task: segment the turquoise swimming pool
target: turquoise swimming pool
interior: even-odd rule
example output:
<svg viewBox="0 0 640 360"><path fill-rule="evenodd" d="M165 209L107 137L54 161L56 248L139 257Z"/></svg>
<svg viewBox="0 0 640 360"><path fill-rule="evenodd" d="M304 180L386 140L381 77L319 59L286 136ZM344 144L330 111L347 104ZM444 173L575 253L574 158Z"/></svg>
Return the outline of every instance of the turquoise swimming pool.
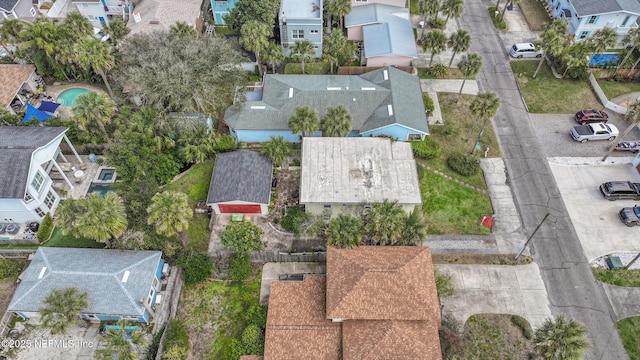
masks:
<svg viewBox="0 0 640 360"><path fill-rule="evenodd" d="M78 96L87 94L93 91L83 88L71 88L62 92L57 98L57 102L64 106L75 107L75 101Z"/></svg>

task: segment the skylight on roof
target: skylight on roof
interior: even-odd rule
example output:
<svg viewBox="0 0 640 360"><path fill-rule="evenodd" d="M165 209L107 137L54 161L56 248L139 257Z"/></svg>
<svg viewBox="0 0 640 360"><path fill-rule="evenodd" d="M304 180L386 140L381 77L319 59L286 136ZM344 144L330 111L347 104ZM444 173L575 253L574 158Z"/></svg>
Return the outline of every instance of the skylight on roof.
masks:
<svg viewBox="0 0 640 360"><path fill-rule="evenodd" d="M377 89L374 87L361 87L361 90L366 91L373 91Z"/></svg>
<svg viewBox="0 0 640 360"><path fill-rule="evenodd" d="M292 98L293 96L293 88L289 88L289 96L287 97Z"/></svg>
<svg viewBox="0 0 640 360"><path fill-rule="evenodd" d="M251 109L266 109L266 106L251 106Z"/></svg>
<svg viewBox="0 0 640 360"><path fill-rule="evenodd" d="M40 272L38 278L38 279L42 279L47 269L47 267L43 267Z"/></svg>
<svg viewBox="0 0 640 360"><path fill-rule="evenodd" d="M387 70L383 70L383 74L384 80L388 80L388 72Z"/></svg>
<svg viewBox="0 0 640 360"><path fill-rule="evenodd" d="M389 116L393 116L393 107L392 105L388 105L387 108L388 108L388 112Z"/></svg>
<svg viewBox="0 0 640 360"><path fill-rule="evenodd" d="M130 271L126 270L128 271L125 271L123 276L122 278L122 282L125 283L128 281L128 278L130 274Z"/></svg>
<svg viewBox="0 0 640 360"><path fill-rule="evenodd" d="M343 88L339 87L327 87L327 90L340 90Z"/></svg>

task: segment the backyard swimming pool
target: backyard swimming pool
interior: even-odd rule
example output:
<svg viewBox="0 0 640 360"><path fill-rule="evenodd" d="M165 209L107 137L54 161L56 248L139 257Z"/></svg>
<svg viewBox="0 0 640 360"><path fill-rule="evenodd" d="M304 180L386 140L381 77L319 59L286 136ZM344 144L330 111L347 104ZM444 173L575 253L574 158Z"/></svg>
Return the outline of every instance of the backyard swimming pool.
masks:
<svg viewBox="0 0 640 360"><path fill-rule="evenodd" d="M62 92L57 98L57 102L64 106L75 107L75 101L78 96L87 94L93 91L83 88L71 88Z"/></svg>
<svg viewBox="0 0 640 360"><path fill-rule="evenodd" d="M601 54L595 54L592 58L589 65L592 67L601 66L613 66L617 65L618 61L618 53L605 53Z"/></svg>
<svg viewBox="0 0 640 360"><path fill-rule="evenodd" d="M99 193L102 198L104 198L106 194L110 191L112 191L110 187L110 185L99 184L91 183L91 184L88 190L87 194L92 193Z"/></svg>

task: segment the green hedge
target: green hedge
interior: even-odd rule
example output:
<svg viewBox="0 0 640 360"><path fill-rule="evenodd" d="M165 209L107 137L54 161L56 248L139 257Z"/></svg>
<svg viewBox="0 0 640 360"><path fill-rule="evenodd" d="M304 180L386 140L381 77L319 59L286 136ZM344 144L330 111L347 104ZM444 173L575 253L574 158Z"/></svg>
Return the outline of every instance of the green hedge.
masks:
<svg viewBox="0 0 640 360"><path fill-rule="evenodd" d="M480 171L480 164L478 159L470 155L459 153L455 153L447 158L447 166L452 170L463 176L472 176L476 174Z"/></svg>
<svg viewBox="0 0 640 360"><path fill-rule="evenodd" d="M287 212L280 221L280 225L286 230L297 235L299 234L300 227L303 222L307 219L307 215L303 209L297 206L287 208Z"/></svg>
<svg viewBox="0 0 640 360"><path fill-rule="evenodd" d="M252 270L251 266L250 257L246 254L234 253L230 258L230 276L233 281L241 281L247 279L251 276Z"/></svg>
<svg viewBox="0 0 640 360"><path fill-rule="evenodd" d="M214 150L217 152L226 152L236 150L238 146L233 137L229 135L223 135L215 137L215 143Z"/></svg>
<svg viewBox="0 0 640 360"><path fill-rule="evenodd" d="M42 243L50 239L52 235L54 228L54 223L49 213L47 212L40 225L38 229L37 235L36 235L40 243Z"/></svg>
<svg viewBox="0 0 640 360"><path fill-rule="evenodd" d="M441 148L439 144L434 140L430 137L426 136L424 140L420 141L410 141L412 148L415 157L429 160L434 159L439 157L441 153Z"/></svg>
<svg viewBox="0 0 640 360"><path fill-rule="evenodd" d="M200 254L194 255L183 253L178 256L178 266L183 269L184 280L186 284L193 284L207 279L213 274L214 268L213 262L211 260L206 254Z"/></svg>

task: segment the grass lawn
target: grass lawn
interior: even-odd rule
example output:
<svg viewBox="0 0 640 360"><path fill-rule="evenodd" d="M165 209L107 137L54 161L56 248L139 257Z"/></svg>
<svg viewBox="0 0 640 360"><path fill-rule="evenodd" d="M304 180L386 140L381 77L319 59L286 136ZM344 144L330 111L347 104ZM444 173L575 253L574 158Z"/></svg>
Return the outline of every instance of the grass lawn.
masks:
<svg viewBox="0 0 640 360"><path fill-rule="evenodd" d="M630 359L640 359L640 317L631 317L622 320L616 323L616 327L621 338L626 351Z"/></svg>
<svg viewBox="0 0 640 360"><path fill-rule="evenodd" d="M63 235L61 229L56 227L50 239L46 242L42 244L42 246L49 247L59 247L82 248L98 248L100 249L105 247L104 243L97 242L91 239L83 238L77 238L71 235Z"/></svg>
<svg viewBox="0 0 640 360"><path fill-rule="evenodd" d="M329 70L330 64L327 62L321 61L317 62L305 63L305 74L316 75L322 74L326 74ZM289 63L285 65L285 74L302 74L302 69L300 63Z"/></svg>
<svg viewBox="0 0 640 360"><path fill-rule="evenodd" d="M593 268L594 277L598 280L602 282L619 286L632 287L640 287L640 270L636 269L626 270L623 269L619 270L612 270L597 268Z"/></svg>
<svg viewBox="0 0 640 360"><path fill-rule="evenodd" d="M601 106L591 90L587 81L576 81L565 79L558 79L553 76L551 70L545 62L536 78L532 79L539 62L539 60L531 61L511 61L510 64L513 72L519 84L522 94L531 113L575 113L576 109L600 108Z"/></svg>
<svg viewBox="0 0 640 360"><path fill-rule="evenodd" d="M507 26L504 20L500 21L500 15L501 9L498 9L498 13L496 15L496 8L494 7L489 7L488 9L489 15L495 27L500 30L506 30Z"/></svg>
<svg viewBox="0 0 640 360"><path fill-rule="evenodd" d="M602 79L597 81L599 85L609 100L622 95L635 92L640 92L640 83L632 82L628 83L621 81L610 81Z"/></svg>
<svg viewBox="0 0 640 360"><path fill-rule="evenodd" d="M206 200L213 170L214 160L210 159L202 163L194 165L187 173L164 187L164 189L169 190L180 191L187 194L190 207L194 208L199 200ZM189 248L198 253L207 253L210 234L208 227L209 219L206 214L194 214L193 218L190 220L189 227L187 234L189 238Z"/></svg>
<svg viewBox="0 0 640 360"><path fill-rule="evenodd" d="M215 31L216 35L235 35L239 33L227 26L215 26Z"/></svg>
<svg viewBox="0 0 640 360"><path fill-rule="evenodd" d="M529 26L531 31L543 31L545 26L551 22L551 20L543 5L541 1L535 0L521 0L518 4Z"/></svg>
<svg viewBox="0 0 640 360"><path fill-rule="evenodd" d="M525 338L525 330L515 324L512 319L512 315L502 314L481 314L471 316L467 321L464 328L463 341L464 354L466 359L527 359L529 339ZM527 327L530 332L531 328L527 321L521 318L521 326Z"/></svg>

